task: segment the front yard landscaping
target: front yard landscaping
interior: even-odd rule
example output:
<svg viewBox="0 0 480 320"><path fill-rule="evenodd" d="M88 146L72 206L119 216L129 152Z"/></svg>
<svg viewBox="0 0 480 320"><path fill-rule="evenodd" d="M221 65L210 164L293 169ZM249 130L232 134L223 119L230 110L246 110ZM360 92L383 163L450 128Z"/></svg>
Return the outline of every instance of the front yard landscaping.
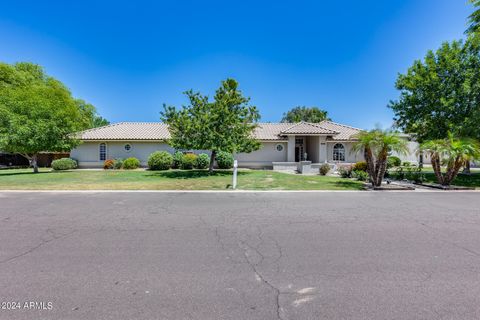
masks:
<svg viewBox="0 0 480 320"><path fill-rule="evenodd" d="M49 169L41 169L39 174L32 173L31 169L19 169L15 170L0 170L0 190L11 190L224 190L232 187L232 170L219 170L210 174L204 170L177 170L159 171L137 170L81 170L53 171ZM241 169L238 174L238 189L251 190L361 190L363 186L362 182L337 177L323 176L303 176L264 170L255 170Z"/></svg>

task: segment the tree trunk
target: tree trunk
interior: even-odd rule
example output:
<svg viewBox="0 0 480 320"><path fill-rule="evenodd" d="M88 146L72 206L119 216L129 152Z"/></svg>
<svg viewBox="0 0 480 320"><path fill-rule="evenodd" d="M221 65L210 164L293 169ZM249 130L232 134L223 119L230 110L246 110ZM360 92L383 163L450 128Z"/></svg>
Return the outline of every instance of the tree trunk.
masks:
<svg viewBox="0 0 480 320"><path fill-rule="evenodd" d="M465 163L465 167L464 168L463 173L466 174L470 175L471 173L470 162L468 159Z"/></svg>
<svg viewBox="0 0 480 320"><path fill-rule="evenodd" d="M37 158L37 154L34 154L31 158L30 163L31 161L31 166L33 167L33 171L34 173L38 173L39 172L38 167Z"/></svg>
<svg viewBox="0 0 480 320"><path fill-rule="evenodd" d="M432 167L436 177L439 184L444 185L444 178L441 171L440 159L438 154L432 154L431 157L431 161Z"/></svg>
<svg viewBox="0 0 480 320"><path fill-rule="evenodd" d="M365 160L367 163L367 172L369 176L370 181L374 187L374 162L373 155L371 149L367 148L365 148L364 151L364 156Z"/></svg>
<svg viewBox="0 0 480 320"><path fill-rule="evenodd" d="M209 172L212 173L214 168L214 164L216 156L216 152L214 149L211 153L209 169Z"/></svg>

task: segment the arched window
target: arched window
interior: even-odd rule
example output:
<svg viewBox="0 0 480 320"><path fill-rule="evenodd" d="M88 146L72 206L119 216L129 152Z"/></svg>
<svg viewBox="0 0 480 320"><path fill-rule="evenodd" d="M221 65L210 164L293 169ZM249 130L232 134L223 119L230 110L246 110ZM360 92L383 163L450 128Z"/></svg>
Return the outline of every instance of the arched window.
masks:
<svg viewBox="0 0 480 320"><path fill-rule="evenodd" d="M345 148L343 144L338 143L334 145L333 150L333 160L336 161L345 161Z"/></svg>
<svg viewBox="0 0 480 320"><path fill-rule="evenodd" d="M100 143L99 146L99 160L101 161L105 161L107 157L107 148L106 143Z"/></svg>

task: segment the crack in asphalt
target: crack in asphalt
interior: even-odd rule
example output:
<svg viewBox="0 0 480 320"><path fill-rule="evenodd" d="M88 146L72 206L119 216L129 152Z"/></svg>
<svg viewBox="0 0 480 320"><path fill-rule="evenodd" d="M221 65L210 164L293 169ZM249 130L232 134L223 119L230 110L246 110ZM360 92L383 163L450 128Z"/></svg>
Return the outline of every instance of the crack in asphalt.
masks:
<svg viewBox="0 0 480 320"><path fill-rule="evenodd" d="M51 235L51 238L47 240L43 240L37 245L21 253L6 259L2 260L0 260L0 264L8 263L17 259L25 256L35 251L41 247L47 244L60 239L63 239L77 232L77 230L74 230L65 234L60 235L56 235L53 230L48 228L45 232Z"/></svg>

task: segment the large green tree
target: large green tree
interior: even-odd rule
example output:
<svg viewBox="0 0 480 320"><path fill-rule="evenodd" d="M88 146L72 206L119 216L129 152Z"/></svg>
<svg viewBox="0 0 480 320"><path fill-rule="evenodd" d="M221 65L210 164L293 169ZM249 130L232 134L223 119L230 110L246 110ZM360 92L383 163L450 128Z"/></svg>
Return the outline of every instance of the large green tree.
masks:
<svg viewBox="0 0 480 320"><path fill-rule="evenodd" d="M473 13L468 17L468 28L465 33L471 35L476 35L480 34L480 0L469 0L469 2L473 5L475 9Z"/></svg>
<svg viewBox="0 0 480 320"><path fill-rule="evenodd" d="M234 153L249 152L259 149L260 143L253 138L253 132L260 117L257 108L249 103L250 99L244 96L238 88L238 83L233 79L225 79L217 91L212 102L206 96L192 90L185 92L191 104L180 109L164 105L164 109L161 113L161 120L169 125L171 136L170 144L177 149L186 150L211 150L210 172L212 171L217 152L222 151Z"/></svg>
<svg viewBox="0 0 480 320"><path fill-rule="evenodd" d="M283 115L281 122L288 123L295 123L303 121L305 122L318 123L325 120L330 120L328 117L328 112L315 107L298 106L293 108Z"/></svg>
<svg viewBox="0 0 480 320"><path fill-rule="evenodd" d="M79 143L72 133L89 127L90 120L88 114L79 105L78 101L72 97L71 93L61 82L46 74L41 66L30 63L18 63L13 65L0 63L0 150L23 155L29 160L33 168L34 172L38 172L37 155L43 151L53 152L62 151L69 151Z"/></svg>
<svg viewBox="0 0 480 320"><path fill-rule="evenodd" d="M86 120L85 126L87 129L100 127L103 126L109 125L111 123L106 119L104 118L99 115L96 109L92 104L88 103L81 99L76 99L76 102L81 111L84 115L85 122Z"/></svg>
<svg viewBox="0 0 480 320"><path fill-rule="evenodd" d="M451 132L458 136L480 139L480 128L478 124L480 120L480 51L477 42L470 38L466 41L454 41L450 43L446 42L435 52L429 51L423 61L417 60L408 70L406 74L400 74L396 82L396 87L400 92L400 99L390 102L389 107L395 112L395 122L397 126L406 132L415 134L420 142L428 140L443 139L447 137L447 132Z"/></svg>

